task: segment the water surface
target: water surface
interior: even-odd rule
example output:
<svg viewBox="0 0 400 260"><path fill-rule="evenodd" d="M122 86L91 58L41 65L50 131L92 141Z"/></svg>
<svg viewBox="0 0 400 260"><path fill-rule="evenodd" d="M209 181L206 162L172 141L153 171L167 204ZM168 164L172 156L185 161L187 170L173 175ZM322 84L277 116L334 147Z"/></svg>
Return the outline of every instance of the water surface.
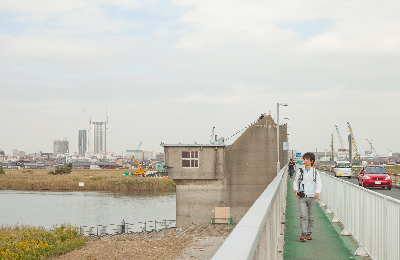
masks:
<svg viewBox="0 0 400 260"><path fill-rule="evenodd" d="M101 225L120 224L123 219L128 223L142 222L152 220L160 221L165 219L172 220L176 220L176 198L175 191L161 192L114 192L80 191L68 192L42 191L17 191L7 190L5 191L0 191L0 225L7 224L11 225L18 224L24 224L36 226L42 226L46 228L50 228L57 224L67 223L78 226L92 226Z"/></svg>

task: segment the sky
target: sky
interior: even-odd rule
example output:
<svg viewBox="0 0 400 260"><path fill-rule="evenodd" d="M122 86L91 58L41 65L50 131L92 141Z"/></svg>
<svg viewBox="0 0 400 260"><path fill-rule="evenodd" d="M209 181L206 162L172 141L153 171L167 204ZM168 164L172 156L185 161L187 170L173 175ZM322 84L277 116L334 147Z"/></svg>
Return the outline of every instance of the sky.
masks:
<svg viewBox="0 0 400 260"><path fill-rule="evenodd" d="M16 0L10 1L0 0L0 109L1 113L0 148L8 155L15 149L29 152L52 152L53 140L67 138L71 153L78 151L78 129L89 129L89 116L95 121L105 121L108 115L107 150L118 154L137 147L142 142L141 149L155 152L164 150L160 143L209 143L213 126L218 137L228 138L253 122L263 113L270 113L276 119L277 103L289 103L279 109L280 123L288 123L289 147L302 152L329 150L331 139L337 125L344 141L348 133L347 121L351 124L359 152L369 149L366 139L372 139L375 150L381 155L387 155L389 150L400 152L399 120L400 80L400 1L357 0L311 1L165 0ZM236 139L237 135L227 141L228 146Z"/></svg>

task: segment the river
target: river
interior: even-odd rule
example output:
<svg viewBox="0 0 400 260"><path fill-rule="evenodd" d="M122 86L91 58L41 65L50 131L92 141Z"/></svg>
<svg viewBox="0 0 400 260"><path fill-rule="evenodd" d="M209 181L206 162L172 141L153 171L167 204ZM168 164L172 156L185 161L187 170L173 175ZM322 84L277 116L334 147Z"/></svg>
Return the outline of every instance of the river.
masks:
<svg viewBox="0 0 400 260"><path fill-rule="evenodd" d="M120 225L123 218L126 223L135 223L147 221L176 220L176 198L175 191L161 192L105 192L87 191L83 192L27 191L16 191L6 190L0 192L0 225L9 225L20 224L38 226L42 226L48 229L52 228L54 225L67 224L74 226L94 226L115 224Z"/></svg>

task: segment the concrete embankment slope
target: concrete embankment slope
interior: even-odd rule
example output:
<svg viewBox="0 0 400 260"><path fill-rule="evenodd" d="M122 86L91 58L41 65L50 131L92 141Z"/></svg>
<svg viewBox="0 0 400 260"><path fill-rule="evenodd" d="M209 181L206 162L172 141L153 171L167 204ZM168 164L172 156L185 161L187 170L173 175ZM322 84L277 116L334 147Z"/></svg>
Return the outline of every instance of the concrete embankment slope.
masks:
<svg viewBox="0 0 400 260"><path fill-rule="evenodd" d="M298 260L305 259L325 260L332 259L370 259L366 257L359 257L353 256L358 244L351 237L345 237L340 235L340 226L331 222L332 216L328 215L322 207L317 203L316 203L314 215L314 229L312 235L312 240L304 242L300 241L301 232L300 229L300 216L299 212L298 199L295 195L292 187L294 178L288 178L288 185L287 201L286 216L285 242L284 247L284 259L294 259Z"/></svg>

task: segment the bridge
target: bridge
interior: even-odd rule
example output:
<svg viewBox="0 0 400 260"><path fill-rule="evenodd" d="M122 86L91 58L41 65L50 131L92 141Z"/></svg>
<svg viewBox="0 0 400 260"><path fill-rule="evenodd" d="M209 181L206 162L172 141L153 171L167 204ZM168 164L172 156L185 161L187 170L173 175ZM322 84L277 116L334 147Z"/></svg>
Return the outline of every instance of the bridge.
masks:
<svg viewBox="0 0 400 260"><path fill-rule="evenodd" d="M369 259L400 259L400 200L395 199L358 186L323 172L321 176L323 188L318 204L315 210L315 227L312 241L300 242L300 232L297 200L292 189L292 179L288 178L287 170L285 166L255 202L238 224L230 235L214 256L212 260L238 259Z"/></svg>

